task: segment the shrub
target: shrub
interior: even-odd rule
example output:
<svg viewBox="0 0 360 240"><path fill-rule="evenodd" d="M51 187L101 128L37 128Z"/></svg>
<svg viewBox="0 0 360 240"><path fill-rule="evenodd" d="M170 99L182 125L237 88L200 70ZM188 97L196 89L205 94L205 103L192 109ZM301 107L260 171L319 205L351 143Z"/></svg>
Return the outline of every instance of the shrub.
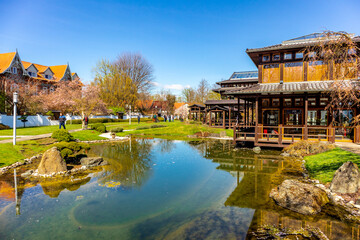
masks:
<svg viewBox="0 0 360 240"><path fill-rule="evenodd" d="M321 153L334 149L335 147L334 145L327 142L315 142L303 140L298 142L297 142L285 148L284 151L285 152L294 157L303 157L309 155Z"/></svg>
<svg viewBox="0 0 360 240"><path fill-rule="evenodd" d="M91 125L91 129L94 130L95 130L101 133L105 133L106 131L106 126L102 123L98 123Z"/></svg>
<svg viewBox="0 0 360 240"><path fill-rule="evenodd" d="M1 123L0 124L0 130L10 129L10 127Z"/></svg>
<svg viewBox="0 0 360 240"><path fill-rule="evenodd" d="M74 138L67 130L63 129L59 129L59 130L54 131L51 137L55 139L60 142L69 142L74 140Z"/></svg>
<svg viewBox="0 0 360 240"><path fill-rule="evenodd" d="M138 130L150 129L150 126L140 126L135 129Z"/></svg>
<svg viewBox="0 0 360 240"><path fill-rule="evenodd" d="M116 128L111 129L111 132L115 133L122 132L123 132L123 128L118 127Z"/></svg>
<svg viewBox="0 0 360 240"><path fill-rule="evenodd" d="M155 124L150 126L152 127L150 128L158 128L167 127L167 125L163 125Z"/></svg>
<svg viewBox="0 0 360 240"><path fill-rule="evenodd" d="M84 156L84 151L90 149L90 145L86 143L68 142L61 142L54 145L57 147L65 161L68 162L79 160L80 155L81 157Z"/></svg>

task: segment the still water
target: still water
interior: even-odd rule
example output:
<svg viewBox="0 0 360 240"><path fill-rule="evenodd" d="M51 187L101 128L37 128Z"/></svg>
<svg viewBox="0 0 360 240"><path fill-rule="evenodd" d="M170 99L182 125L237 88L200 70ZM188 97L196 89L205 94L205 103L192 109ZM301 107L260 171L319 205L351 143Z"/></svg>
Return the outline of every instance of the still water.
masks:
<svg viewBox="0 0 360 240"><path fill-rule="evenodd" d="M358 227L346 224L324 215L307 219L276 206L268 196L270 190L284 179L289 177L289 173L296 173L299 167L299 161L292 159L283 159L278 151L263 150L259 155L248 149L234 150L229 141L194 141L188 142L157 139L138 139L130 142L94 145L88 155L93 156L101 156L111 164L96 171L54 181L40 182L26 180L17 175L18 191L14 189L14 176L10 174L0 177L0 239L163 239L244 239L251 238L251 233L263 225L271 225L295 228L310 226L319 228L331 239L357 239Z"/></svg>

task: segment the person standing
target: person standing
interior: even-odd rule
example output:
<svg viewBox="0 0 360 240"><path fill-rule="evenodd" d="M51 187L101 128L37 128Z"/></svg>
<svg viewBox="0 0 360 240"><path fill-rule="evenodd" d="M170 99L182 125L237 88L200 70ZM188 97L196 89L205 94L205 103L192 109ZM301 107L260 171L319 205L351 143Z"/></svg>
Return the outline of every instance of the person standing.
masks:
<svg viewBox="0 0 360 240"><path fill-rule="evenodd" d="M88 120L89 122L88 116L85 115L84 120L83 118L84 124L84 129L86 129L87 131L88 127Z"/></svg>
<svg viewBox="0 0 360 240"><path fill-rule="evenodd" d="M60 130L62 125L65 130L66 128L65 126L66 118L63 114L64 113L61 113L59 119L59 128Z"/></svg>
<svg viewBox="0 0 360 240"><path fill-rule="evenodd" d="M138 122L139 125L140 123L140 115L137 116Z"/></svg>

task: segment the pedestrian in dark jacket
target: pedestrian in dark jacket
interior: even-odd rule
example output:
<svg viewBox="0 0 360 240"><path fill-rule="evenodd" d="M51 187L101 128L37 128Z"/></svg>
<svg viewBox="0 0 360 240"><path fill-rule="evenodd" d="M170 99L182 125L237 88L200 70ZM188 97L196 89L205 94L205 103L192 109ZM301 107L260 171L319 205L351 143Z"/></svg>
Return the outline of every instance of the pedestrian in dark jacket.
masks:
<svg viewBox="0 0 360 240"><path fill-rule="evenodd" d="M59 128L60 130L62 125L65 130L66 128L65 126L66 118L63 114L64 113L61 113L59 119Z"/></svg>
<svg viewBox="0 0 360 240"><path fill-rule="evenodd" d="M87 129L88 128L88 124L89 120L87 116L85 114L84 120L83 118L84 124L84 128Z"/></svg>
<svg viewBox="0 0 360 240"><path fill-rule="evenodd" d="M140 122L140 115L138 115L137 119L138 117L138 125Z"/></svg>

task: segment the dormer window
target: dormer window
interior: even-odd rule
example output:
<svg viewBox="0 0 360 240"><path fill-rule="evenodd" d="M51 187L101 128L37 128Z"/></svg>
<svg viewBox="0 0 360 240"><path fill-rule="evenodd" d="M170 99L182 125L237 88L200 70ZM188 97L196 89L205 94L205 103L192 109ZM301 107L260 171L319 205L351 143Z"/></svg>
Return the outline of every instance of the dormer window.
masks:
<svg viewBox="0 0 360 240"><path fill-rule="evenodd" d="M36 73L34 72L29 71L29 73L28 71L29 76L34 77L36 77Z"/></svg>
<svg viewBox="0 0 360 240"><path fill-rule="evenodd" d="M17 68L16 67L12 67L12 72L13 74L17 74Z"/></svg>
<svg viewBox="0 0 360 240"><path fill-rule="evenodd" d="M295 56L296 59L303 59L303 52L297 52Z"/></svg>
<svg viewBox="0 0 360 240"><path fill-rule="evenodd" d="M269 62L270 60L270 55L265 55L263 56L262 57L262 61L265 62Z"/></svg>
<svg viewBox="0 0 360 240"><path fill-rule="evenodd" d="M45 78L47 79L51 79L53 77L51 75L47 75L46 73Z"/></svg>
<svg viewBox="0 0 360 240"><path fill-rule="evenodd" d="M273 57L273 61L279 61L280 59L280 54L274 54Z"/></svg>
<svg viewBox="0 0 360 240"><path fill-rule="evenodd" d="M284 59L287 60L291 60L292 58L292 53L285 53L284 55Z"/></svg>

